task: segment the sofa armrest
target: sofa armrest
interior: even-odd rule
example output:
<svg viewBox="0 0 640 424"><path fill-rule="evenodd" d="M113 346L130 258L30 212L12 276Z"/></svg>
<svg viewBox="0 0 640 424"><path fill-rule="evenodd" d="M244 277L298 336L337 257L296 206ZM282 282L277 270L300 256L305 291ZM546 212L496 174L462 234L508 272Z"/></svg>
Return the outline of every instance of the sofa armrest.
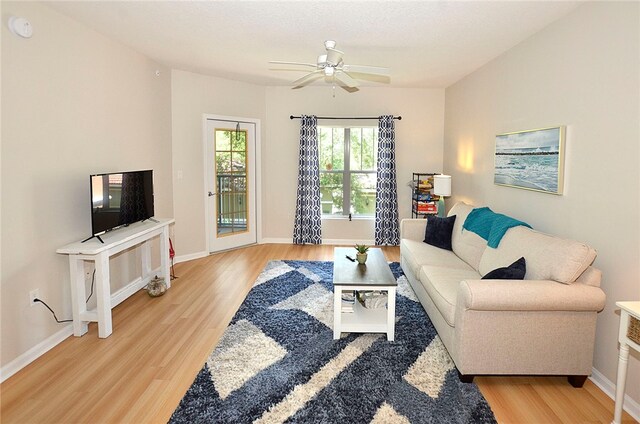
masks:
<svg viewBox="0 0 640 424"><path fill-rule="evenodd" d="M417 241L423 241L425 236L425 231L427 223L427 219L418 219L415 218L411 219L405 219L401 220L400 229L400 239L409 239Z"/></svg>
<svg viewBox="0 0 640 424"><path fill-rule="evenodd" d="M457 298L457 314L466 310L499 311L590 311L599 312L604 308L606 296L600 288L578 283L568 285L548 280L462 280L459 286Z"/></svg>

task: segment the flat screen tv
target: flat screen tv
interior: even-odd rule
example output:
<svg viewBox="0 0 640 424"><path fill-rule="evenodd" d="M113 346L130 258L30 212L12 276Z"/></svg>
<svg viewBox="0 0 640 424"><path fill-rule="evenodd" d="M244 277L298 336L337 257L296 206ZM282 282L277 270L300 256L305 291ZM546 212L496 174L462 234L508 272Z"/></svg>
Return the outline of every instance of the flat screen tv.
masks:
<svg viewBox="0 0 640 424"><path fill-rule="evenodd" d="M90 179L92 210L91 217L93 238L114 229L152 218L154 214L153 171L148 169L141 171L134 171L91 175Z"/></svg>

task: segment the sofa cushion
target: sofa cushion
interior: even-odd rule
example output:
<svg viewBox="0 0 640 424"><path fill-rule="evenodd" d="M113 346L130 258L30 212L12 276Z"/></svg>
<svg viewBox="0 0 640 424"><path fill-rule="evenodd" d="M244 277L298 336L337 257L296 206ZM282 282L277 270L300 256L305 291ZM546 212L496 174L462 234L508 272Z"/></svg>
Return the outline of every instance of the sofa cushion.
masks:
<svg viewBox="0 0 640 424"><path fill-rule="evenodd" d="M448 324L453 327L455 326L455 319L456 301L460 282L464 280L479 280L481 277L478 272L470 268L464 269L454 269L442 266L434 266L426 265L421 268L419 274L420 281L437 308Z"/></svg>
<svg viewBox="0 0 640 424"><path fill-rule="evenodd" d="M451 237L454 224L456 219L455 215L444 218L433 215L427 215L427 223L425 231L425 237L424 242L433 246L448 250L452 250Z"/></svg>
<svg viewBox="0 0 640 424"><path fill-rule="evenodd" d="M523 280L526 273L526 261L524 257L522 257L507 267L503 267L492 270L482 277L482 279L496 279L519 280Z"/></svg>
<svg viewBox="0 0 640 424"><path fill-rule="evenodd" d="M420 268L424 265L438 265L455 269L471 269L469 265L456 256L454 252L432 246L420 241L405 239L401 239L401 254L410 268L410 270L414 275L418 276Z"/></svg>
<svg viewBox="0 0 640 424"><path fill-rule="evenodd" d="M474 207L463 202L458 202L449 212L449 216L456 215L456 220L452 233L452 248L454 252L458 256L474 269L478 270L481 257L487 246L487 241L483 239L478 235L470 231L463 229L463 225L468 215Z"/></svg>
<svg viewBox="0 0 640 424"><path fill-rule="evenodd" d="M566 284L573 283L593 262L596 256L594 249L580 242L564 239L541 233L522 226L509 229L496 249L487 248L481 258L479 270L483 275L496 268L506 266L522 256L526 258L527 268L525 278L535 280L552 280Z"/></svg>

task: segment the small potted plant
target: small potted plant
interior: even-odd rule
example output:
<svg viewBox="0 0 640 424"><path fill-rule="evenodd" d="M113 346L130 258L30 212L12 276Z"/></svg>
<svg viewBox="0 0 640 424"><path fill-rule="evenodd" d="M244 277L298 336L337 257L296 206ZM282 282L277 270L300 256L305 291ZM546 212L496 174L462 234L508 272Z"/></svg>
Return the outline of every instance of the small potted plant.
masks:
<svg viewBox="0 0 640 424"><path fill-rule="evenodd" d="M365 263L367 259L367 253L369 249L369 246L362 244L356 244L355 246L356 252L357 250L356 258L359 264L365 264Z"/></svg>

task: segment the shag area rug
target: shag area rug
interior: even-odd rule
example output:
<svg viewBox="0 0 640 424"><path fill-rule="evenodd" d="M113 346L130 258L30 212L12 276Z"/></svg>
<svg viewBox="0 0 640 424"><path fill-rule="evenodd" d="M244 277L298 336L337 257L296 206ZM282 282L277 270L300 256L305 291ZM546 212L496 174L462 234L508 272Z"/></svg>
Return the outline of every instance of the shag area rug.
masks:
<svg viewBox="0 0 640 424"><path fill-rule="evenodd" d="M395 342L388 342L385 334L344 334L340 340L333 340L332 328L333 312L332 262L288 261L271 261L260 275L216 347L170 419L171 423L441 423L495 423L495 417L476 384L460 383L454 364L397 263L389 264L397 282Z"/></svg>

